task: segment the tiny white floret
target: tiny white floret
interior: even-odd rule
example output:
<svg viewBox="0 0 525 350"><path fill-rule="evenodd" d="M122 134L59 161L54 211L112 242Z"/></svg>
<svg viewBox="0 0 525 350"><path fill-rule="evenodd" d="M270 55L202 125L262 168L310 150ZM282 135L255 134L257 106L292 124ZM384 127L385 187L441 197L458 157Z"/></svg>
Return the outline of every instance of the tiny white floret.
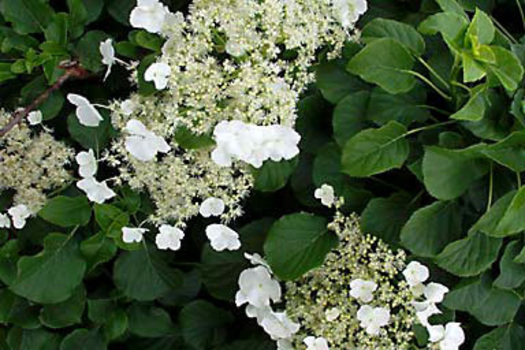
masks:
<svg viewBox="0 0 525 350"><path fill-rule="evenodd" d="M143 235L149 230L142 228L135 228L123 227L122 230L122 238L123 242L128 244L141 242L143 239Z"/></svg>
<svg viewBox="0 0 525 350"><path fill-rule="evenodd" d="M217 251L230 250L238 250L241 246L238 233L234 231L226 226L221 224L210 224L206 229L206 235L210 241L212 248Z"/></svg>
<svg viewBox="0 0 525 350"><path fill-rule="evenodd" d="M211 197L202 202L201 206L200 204L199 212L203 217L207 218L213 216L219 216L223 213L225 209L225 205L223 200L218 198L212 197Z"/></svg>
<svg viewBox="0 0 525 350"><path fill-rule="evenodd" d="M85 126L92 127L98 127L103 118L94 106L84 97L77 94L68 94L67 97L68 101L77 107L76 110L76 115L80 123Z"/></svg>
<svg viewBox="0 0 525 350"><path fill-rule="evenodd" d="M181 241L185 235L183 231L175 227L168 225L164 224L159 227L159 232L156 237L156 244L159 249L164 250L168 250L176 251L180 249L181 245Z"/></svg>

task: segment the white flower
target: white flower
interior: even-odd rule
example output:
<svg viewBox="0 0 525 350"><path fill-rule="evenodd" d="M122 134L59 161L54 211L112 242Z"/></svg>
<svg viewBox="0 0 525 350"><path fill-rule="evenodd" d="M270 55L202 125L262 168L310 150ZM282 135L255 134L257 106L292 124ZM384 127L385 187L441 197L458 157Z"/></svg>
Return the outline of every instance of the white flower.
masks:
<svg viewBox="0 0 525 350"><path fill-rule="evenodd" d="M43 120L43 116L41 111L37 110L38 111L33 111L29 113L27 119L30 125L34 126L40 124L41 124L42 120Z"/></svg>
<svg viewBox="0 0 525 350"><path fill-rule="evenodd" d="M360 279L355 279L350 284L351 289L350 294L353 297L360 300L365 303L368 303L373 300L373 293L378 287L376 283L372 281L368 281Z"/></svg>
<svg viewBox="0 0 525 350"><path fill-rule="evenodd" d="M103 118L93 105L84 97L76 94L68 94L67 98L73 105L77 106L76 115L80 123L85 126L92 127L98 127Z"/></svg>
<svg viewBox="0 0 525 350"><path fill-rule="evenodd" d="M357 318L360 322L361 327L364 328L369 335L379 335L380 329L388 324L390 319L390 312L387 308L378 307L374 308L368 305L364 305L360 307L357 313Z"/></svg>
<svg viewBox="0 0 525 350"><path fill-rule="evenodd" d="M151 33L160 33L165 21L166 16L169 12L166 6L164 6L159 0L137 0L137 6L132 11L130 15L130 23L135 28L142 28Z"/></svg>
<svg viewBox="0 0 525 350"><path fill-rule="evenodd" d="M322 337L316 338L312 336L310 336L305 338L303 342L307 345L307 349L305 350L329 350L329 348L328 343L326 339Z"/></svg>
<svg viewBox="0 0 525 350"><path fill-rule="evenodd" d="M0 214L0 228L10 228L11 226L11 222L8 215L6 214Z"/></svg>
<svg viewBox="0 0 525 350"><path fill-rule="evenodd" d="M293 346L290 340L286 339L278 339L277 342L277 350L294 350Z"/></svg>
<svg viewBox="0 0 525 350"><path fill-rule="evenodd" d="M259 265L262 266L266 267L270 272L272 272L270 267L266 260L263 258L257 253L252 254L246 253L244 253L244 257L248 260L249 260L252 265L259 266Z"/></svg>
<svg viewBox="0 0 525 350"><path fill-rule="evenodd" d="M446 326L440 325L426 327L430 336L429 341L433 343L439 343L439 350L458 350L460 346L464 343L465 339L465 335L460 323L450 322Z"/></svg>
<svg viewBox="0 0 525 350"><path fill-rule="evenodd" d="M247 303L257 308L263 308L269 306L271 301L276 302L280 301L281 295L281 285L275 280L273 280L268 270L261 266L258 267L247 269L241 273L238 281L240 289L236 295L236 305L240 306Z"/></svg>
<svg viewBox="0 0 525 350"><path fill-rule="evenodd" d="M123 227L122 230L122 238L123 242L129 244L137 242L138 243L142 241L143 239L143 235L148 231L147 229L139 228L135 228Z"/></svg>
<svg viewBox="0 0 525 350"><path fill-rule="evenodd" d="M316 189L314 195L316 199L319 199L324 206L330 207L334 204L335 200L335 192L333 187L327 184L323 184L320 188Z"/></svg>
<svg viewBox="0 0 525 350"><path fill-rule="evenodd" d="M134 112L137 107L137 103L134 101L130 99L123 101L120 105L122 111L124 115L129 116L134 113Z"/></svg>
<svg viewBox="0 0 525 350"><path fill-rule="evenodd" d="M327 321L331 322L336 320L341 314L341 312L337 307L336 309L335 307L325 311L325 316L327 320Z"/></svg>
<svg viewBox="0 0 525 350"><path fill-rule="evenodd" d="M291 128L279 125L261 126L251 124L247 124L241 121L235 120L233 121L222 121L214 128L214 136L217 146L211 155L212 159L217 165L225 167L231 165L233 160L239 160L258 168L262 166L263 162L270 159L276 162L280 161L284 159L289 160L295 157L299 152L298 144L301 138L300 135Z"/></svg>
<svg viewBox="0 0 525 350"><path fill-rule="evenodd" d="M106 182L98 182L95 178L91 177L90 178L86 178L77 182L76 186L80 189L85 192L89 200L99 204L103 204L107 200L112 198L116 195L114 191L110 189Z"/></svg>
<svg viewBox="0 0 525 350"><path fill-rule="evenodd" d="M436 303L434 304L441 303L443 300L445 295L448 293L449 289L445 286L441 284L432 282L425 286L424 290L424 294L427 300L431 303Z"/></svg>
<svg viewBox="0 0 525 350"><path fill-rule="evenodd" d="M245 46L233 40L229 40L226 45L225 48L226 52L230 55L234 57L239 57L243 56L246 52L246 50Z"/></svg>
<svg viewBox="0 0 525 350"><path fill-rule="evenodd" d="M334 12L335 15L341 24L345 28L350 28L359 18L362 15L366 12L368 8L366 0L333 0Z"/></svg>
<svg viewBox="0 0 525 350"><path fill-rule="evenodd" d="M412 287L416 286L421 283L425 282L430 276L428 268L420 263L416 261L411 261L408 265L403 272L403 274L408 284Z"/></svg>
<svg viewBox="0 0 525 350"><path fill-rule="evenodd" d="M164 250L171 249L169 250L175 251L179 250L181 246L181 241L185 236L183 231L175 227L168 225L164 224L159 227L159 233L156 237L156 244L159 249Z"/></svg>
<svg viewBox="0 0 525 350"><path fill-rule="evenodd" d="M271 314L265 317L261 323L261 325L265 331L273 340L282 339L288 339L294 335L300 328L299 324L297 324L291 321L284 312L272 312Z"/></svg>
<svg viewBox="0 0 525 350"><path fill-rule="evenodd" d="M203 202L202 203L200 207L199 212L203 217L207 218L211 216L219 216L223 213L225 209L225 205L223 200L218 198L212 197L207 199Z"/></svg>
<svg viewBox="0 0 525 350"><path fill-rule="evenodd" d="M217 251L230 250L238 250L241 246L238 233L234 231L226 226L221 224L210 224L206 229L206 234L210 242L213 249Z"/></svg>
<svg viewBox="0 0 525 350"><path fill-rule="evenodd" d="M153 160L158 153L165 153L169 152L171 148L167 142L163 138L148 130L143 123L134 119L127 122L125 130L130 134L126 137L125 144L126 149L137 159L144 162Z"/></svg>
<svg viewBox="0 0 525 350"><path fill-rule="evenodd" d="M412 302L412 304L416 311L416 316L420 324L428 328L429 324L429 323L428 319L432 316L434 315L441 314L441 312L437 306L433 303L427 302L429 301L426 301L422 302Z"/></svg>
<svg viewBox="0 0 525 350"><path fill-rule="evenodd" d="M162 90L166 88L168 84L170 75L171 74L171 70L170 66L164 63L154 63L148 67L144 74L144 80L148 82L153 81L156 89L158 90Z"/></svg>
<svg viewBox="0 0 525 350"><path fill-rule="evenodd" d="M261 307L257 307L253 305L249 304L248 304L245 311L246 311L246 315L250 318L256 318L258 324L261 325L262 322L264 318L270 315L273 311L270 306Z"/></svg>
<svg viewBox="0 0 525 350"><path fill-rule="evenodd" d="M8 212L12 219L13 225L16 229L21 229L26 225L26 221L32 214L28 207L26 205L20 204L9 209Z"/></svg>
<svg viewBox="0 0 525 350"><path fill-rule="evenodd" d="M100 42L99 47L100 54L102 55L102 63L108 67L104 78L105 81L109 75L110 75L112 67L116 62L115 52L114 48L112 44L112 39L108 38L107 40Z"/></svg>
<svg viewBox="0 0 525 350"><path fill-rule="evenodd" d="M88 152L82 151L77 154L75 158L77 163L79 166L79 173L82 178L89 178L95 176L97 169L97 161L94 155L93 149Z"/></svg>

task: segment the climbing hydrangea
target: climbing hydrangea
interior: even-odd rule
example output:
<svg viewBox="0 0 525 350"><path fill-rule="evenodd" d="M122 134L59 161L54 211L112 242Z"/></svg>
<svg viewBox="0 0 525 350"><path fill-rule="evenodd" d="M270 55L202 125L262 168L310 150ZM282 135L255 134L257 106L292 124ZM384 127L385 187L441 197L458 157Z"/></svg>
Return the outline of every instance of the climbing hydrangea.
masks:
<svg viewBox="0 0 525 350"><path fill-rule="evenodd" d="M145 69L144 78L157 92L147 97L135 94L125 101L116 101L111 105L113 126L122 134L103 159L120 170L116 183L127 183L134 189L148 191L158 209L149 220L157 224L171 222L182 229L188 219L198 214L202 202L212 197L223 201L224 207L219 219L226 224L242 214L241 202L250 192L254 182L248 165L260 167L265 160L290 159L297 155L300 137L294 130L297 103L300 95L314 78L311 66L317 62L319 53L328 58L338 58L346 41L354 35L353 24L367 7L355 6L354 0L344 2L344 20L340 12L342 1L294 0L241 0L223 1L193 0L188 15L172 13L157 0L140 1L130 17L132 25L160 35L166 39L160 58ZM242 128L229 128L230 136L225 143L218 125L242 125ZM130 128L130 123L140 125L142 132ZM137 71L131 77L138 84L139 75Z"/></svg>
<svg viewBox="0 0 525 350"><path fill-rule="evenodd" d="M0 139L0 192L6 189L14 191L13 206L24 205L30 213L35 213L45 205L48 193L63 187L73 179L68 167L73 158L73 151L63 143L57 140L45 129L38 125L30 128L24 121ZM0 110L0 128L4 127L11 119L11 115L4 110Z"/></svg>

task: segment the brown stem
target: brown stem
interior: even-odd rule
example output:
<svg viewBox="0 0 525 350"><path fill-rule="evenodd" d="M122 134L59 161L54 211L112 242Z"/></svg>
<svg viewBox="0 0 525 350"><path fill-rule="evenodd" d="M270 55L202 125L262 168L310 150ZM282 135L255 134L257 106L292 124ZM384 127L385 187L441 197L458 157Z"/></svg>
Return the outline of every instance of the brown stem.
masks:
<svg viewBox="0 0 525 350"><path fill-rule="evenodd" d="M84 79L90 76L89 72L85 69L77 62L68 62L59 66L59 68L64 69L65 73L51 86L47 89L28 106L22 110L13 112L12 119L5 127L0 130L0 137L2 137L17 125L41 104L49 98L50 94L59 89L63 86L65 82L72 78L79 79Z"/></svg>

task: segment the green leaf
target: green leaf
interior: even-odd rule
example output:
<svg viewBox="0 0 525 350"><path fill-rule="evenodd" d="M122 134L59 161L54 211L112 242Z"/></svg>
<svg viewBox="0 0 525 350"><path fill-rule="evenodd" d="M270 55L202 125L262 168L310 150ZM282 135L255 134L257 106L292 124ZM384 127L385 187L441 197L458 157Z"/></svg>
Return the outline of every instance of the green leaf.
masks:
<svg viewBox="0 0 525 350"><path fill-rule="evenodd" d="M485 113L486 107L485 90L481 89L473 94L472 95L466 104L457 112L450 116L451 119L461 120L476 121L483 119Z"/></svg>
<svg viewBox="0 0 525 350"><path fill-rule="evenodd" d="M213 139L210 135L195 135L190 132L186 127L181 126L176 129L175 135L175 139L179 146L183 148L188 150L206 148L212 147L215 143Z"/></svg>
<svg viewBox="0 0 525 350"><path fill-rule="evenodd" d="M249 266L248 262L241 251L225 252L218 252L213 250L208 244L204 246L202 253L200 271L201 271L203 283L209 293L215 298L228 301L233 299L238 289L238 278L241 272Z"/></svg>
<svg viewBox="0 0 525 350"><path fill-rule="evenodd" d="M387 198L375 198L370 201L361 215L361 224L363 232L369 233L377 237L390 244L395 244L399 243L401 230L414 210L408 204L412 199L405 193L398 192Z"/></svg>
<svg viewBox="0 0 525 350"><path fill-rule="evenodd" d="M494 282L494 286L503 289L514 289L519 287L525 280L525 265L515 262L515 258L519 255L521 249L521 245L519 241L511 241L506 248L502 258L501 258L499 266L500 266L500 274Z"/></svg>
<svg viewBox="0 0 525 350"><path fill-rule="evenodd" d="M290 177L293 173L298 163L298 157L288 161L284 160L279 162L275 162L270 160L266 161L260 169L252 168L252 172L254 179L254 189L263 192L275 192L286 186Z"/></svg>
<svg viewBox="0 0 525 350"><path fill-rule="evenodd" d="M445 13L440 13L430 16L420 23L418 29L422 34L429 35L433 35L440 33L447 44L451 48L455 51L459 51L463 44L463 39L469 23L465 17L451 12L443 12Z"/></svg>
<svg viewBox="0 0 525 350"><path fill-rule="evenodd" d="M484 12L477 8L475 14L467 31L467 36L471 38L476 38L472 41L483 45L487 45L491 43L494 39L496 30L492 21L488 15Z"/></svg>
<svg viewBox="0 0 525 350"><path fill-rule="evenodd" d="M48 26L45 31L46 40L62 45L66 45L68 41L68 15L66 14L60 13L55 16L53 20Z"/></svg>
<svg viewBox="0 0 525 350"><path fill-rule="evenodd" d="M135 1L125 0L113 0L110 2L108 2L108 6L107 10L112 17L120 23L126 26L129 26L129 20L130 14L133 9L137 4Z"/></svg>
<svg viewBox="0 0 525 350"><path fill-rule="evenodd" d="M424 181L426 188L431 195L441 200L450 200L461 196L470 186L473 182L486 174L489 169L488 162L480 157L479 151L480 146L474 146L469 148L458 150L452 150L436 147L426 147L423 162L423 167Z"/></svg>
<svg viewBox="0 0 525 350"><path fill-rule="evenodd" d="M159 36L155 34L147 32L143 30L136 30L129 33L129 38L130 42L138 46L160 53L164 40Z"/></svg>
<svg viewBox="0 0 525 350"><path fill-rule="evenodd" d="M365 81L378 85L391 94L396 94L410 91L415 85L416 81L413 75L408 72L413 68L414 63L414 59L407 49L396 40L389 38L383 38L375 40L367 46L350 60L347 69L352 73L358 75Z"/></svg>
<svg viewBox="0 0 525 350"><path fill-rule="evenodd" d="M364 43L369 43L381 38L391 38L396 40L410 50L415 56L421 56L425 50L425 43L423 37L411 26L404 23L388 19L376 18L367 24L362 30L361 37Z"/></svg>
<svg viewBox="0 0 525 350"><path fill-rule="evenodd" d="M518 192L513 191L508 193L497 201L489 211L480 218L475 227L488 235L495 237L505 237L517 234L525 229L525 218L522 213L525 209L525 188L521 188Z"/></svg>
<svg viewBox="0 0 525 350"><path fill-rule="evenodd" d="M448 12L457 14L461 16L462 17L467 18L467 16L460 4L455 0L436 0L436 1L440 7L444 12Z"/></svg>
<svg viewBox="0 0 525 350"><path fill-rule="evenodd" d="M367 85L358 78L348 73L341 61L333 61L325 63L318 66L316 72L316 78L317 86L321 91L324 98L333 104L337 104L342 99L349 94L358 92L367 89Z"/></svg>
<svg viewBox="0 0 525 350"><path fill-rule="evenodd" d="M401 241L403 245L416 255L426 257L434 257L449 243L461 237L462 231L462 216L459 207L456 202L449 202L439 201L414 212L401 231Z"/></svg>
<svg viewBox="0 0 525 350"><path fill-rule="evenodd" d="M64 328L81 323L86 300L86 289L81 285L73 294L70 298L60 303L47 305L42 308L39 318L43 325L50 328Z"/></svg>
<svg viewBox="0 0 525 350"><path fill-rule="evenodd" d="M96 204L94 208L96 221L102 230L106 233L107 237L112 238L117 245L119 247L126 250L134 250L141 249L142 245L139 243L128 244L122 241L122 228L128 225L130 219L129 214L114 206L106 204Z"/></svg>
<svg viewBox="0 0 525 350"><path fill-rule="evenodd" d="M437 265L449 272L455 275L463 277L475 276L490 268L497 258L502 244L502 240L497 238L490 237L478 231L475 231L467 237L449 244L436 258Z"/></svg>
<svg viewBox="0 0 525 350"><path fill-rule="evenodd" d="M501 84L507 91L513 91L517 89L524 75L524 69L516 55L510 51L500 47L494 46L491 47L495 57L495 63L488 66L489 71Z"/></svg>
<svg viewBox="0 0 525 350"><path fill-rule="evenodd" d="M8 350L57 350L60 342L60 335L51 333L43 329L38 329L32 330L16 328L11 328L11 329L7 338Z"/></svg>
<svg viewBox="0 0 525 350"><path fill-rule="evenodd" d="M328 231L327 224L329 223L322 217L315 216L304 213L298 213L283 217L274 224L270 230L268 237L264 246L264 251L270 265L277 276L284 280L292 280L298 278L308 271L321 265L324 261L326 254L337 245L338 240L334 234Z"/></svg>
<svg viewBox="0 0 525 350"><path fill-rule="evenodd" d="M467 312L472 314L475 309L484 302L485 299L489 296L492 286L492 281L488 273L474 279L466 280L466 279L447 294L442 304L448 309Z"/></svg>
<svg viewBox="0 0 525 350"><path fill-rule="evenodd" d="M80 249L87 263L87 271L89 272L99 265L107 262L111 260L116 254L118 249L114 242L111 239L107 238L105 232L101 231L87 239L80 244Z"/></svg>
<svg viewBox="0 0 525 350"><path fill-rule="evenodd" d="M87 24L88 13L84 4L82 0L67 0L67 3L69 11L69 29L71 34L73 38L77 38L83 34L85 25Z"/></svg>
<svg viewBox="0 0 525 350"><path fill-rule="evenodd" d="M89 223L91 216L91 208L86 197L70 197L58 196L48 201L44 207L39 211L38 215L45 220L58 226L63 227L85 226Z"/></svg>
<svg viewBox="0 0 525 350"><path fill-rule="evenodd" d="M366 177L385 172L392 169L402 167L409 154L409 146L408 142L405 138L407 131L405 126L393 121L380 128L364 130L353 137L347 142L343 150L342 161L342 171L350 176L359 177Z"/></svg>
<svg viewBox="0 0 525 350"><path fill-rule="evenodd" d="M101 150L105 148L108 144L115 132L111 123L111 118L103 111L101 111L104 119L97 128L89 127L81 125L75 114L70 114L67 119L68 129L70 135L73 140L77 142L86 149Z"/></svg>
<svg viewBox="0 0 525 350"><path fill-rule="evenodd" d="M182 285L183 276L180 271L170 267L163 258L163 255L154 248L145 248L135 251L122 253L117 259L114 266L113 276L115 285L128 297L141 301L150 301L161 297L172 289L176 289Z"/></svg>
<svg viewBox="0 0 525 350"><path fill-rule="evenodd" d="M4 81L5 81L16 78L17 75L12 72L12 65L9 63L0 63L0 83Z"/></svg>
<svg viewBox="0 0 525 350"><path fill-rule="evenodd" d="M182 330L182 334L185 342L197 350L201 350L208 349L223 342L226 335L225 326L233 321L233 316L227 311L216 307L208 302L202 300L198 300L186 305L181 311L179 315L179 322Z"/></svg>
<svg viewBox="0 0 525 350"><path fill-rule="evenodd" d="M328 135L327 129L326 110L328 108L328 104L319 93L307 96L301 99L297 106L297 117L295 128L296 130L301 136L299 147L302 152L315 153L326 143L331 140L331 135Z"/></svg>
<svg viewBox="0 0 525 350"><path fill-rule="evenodd" d="M64 339L60 346L60 350L107 350L107 345L100 330L96 328L91 330L83 329L77 329L72 332L67 336Z"/></svg>
<svg viewBox="0 0 525 350"><path fill-rule="evenodd" d="M156 54L152 54L143 58L139 65L137 69L138 77L139 81L138 82L139 88L138 90L140 94L144 96L148 96L152 95L157 92L156 88L152 82L146 82L144 78L145 72L149 66L156 62L157 58Z"/></svg>
<svg viewBox="0 0 525 350"><path fill-rule="evenodd" d="M490 158L501 165L506 167L516 172L525 172L525 132L521 131L513 132L513 133L503 140L500 141L485 148L481 151L484 155Z"/></svg>
<svg viewBox="0 0 525 350"><path fill-rule="evenodd" d="M42 112L44 120L49 120L55 118L59 114L62 109L65 100L63 94L59 91L55 91L51 93L46 101L39 105L38 109ZM21 96L23 100L23 103L28 105L45 91L48 87L45 76L43 75L39 75L29 83L24 86L21 91Z"/></svg>
<svg viewBox="0 0 525 350"><path fill-rule="evenodd" d="M82 258L78 248L78 244L73 238L62 234L52 233L47 236L44 241L44 248L42 252L34 256L25 256L20 259L18 263L18 273L16 278L10 288L13 292L32 301L44 304L58 303L67 300L81 283L86 267L86 263Z"/></svg>
<svg viewBox="0 0 525 350"><path fill-rule="evenodd" d="M0 10L6 21L12 23L13 29L20 34L29 34L43 32L54 17L54 12L47 2L48 1L34 0L3 0L0 4Z"/></svg>
<svg viewBox="0 0 525 350"><path fill-rule="evenodd" d="M396 121L408 127L414 123L421 123L427 120L432 115L423 106L426 102L426 94L425 89L416 88L406 94L392 95L380 88L375 88L372 92L369 103L368 110L368 119L381 126L392 120Z"/></svg>
<svg viewBox="0 0 525 350"><path fill-rule="evenodd" d="M83 67L90 71L97 73L103 70L103 65L101 61L102 57L98 49L101 42L109 38L109 35L101 31L89 31L81 38L75 48L75 53L78 57Z"/></svg>
<svg viewBox="0 0 525 350"><path fill-rule="evenodd" d="M333 122L334 138L341 147L352 137L370 125L367 121L368 110L371 106L370 101L370 91L361 91L359 92L349 94L338 102L333 114Z"/></svg>
<svg viewBox="0 0 525 350"><path fill-rule="evenodd" d="M474 309L472 313L479 321L488 326L497 326L506 324L513 321L521 304L521 298L516 294L514 292L493 288L483 302Z"/></svg>
<svg viewBox="0 0 525 350"><path fill-rule="evenodd" d="M128 311L129 319L129 328L130 332L138 336L148 338L154 338L168 335L174 332L175 327L171 320L170 315L163 309L156 307L149 307L149 306L133 304Z"/></svg>
<svg viewBox="0 0 525 350"><path fill-rule="evenodd" d="M474 345L474 350L525 350L525 331L522 326L512 323L511 324L497 328L479 338Z"/></svg>

